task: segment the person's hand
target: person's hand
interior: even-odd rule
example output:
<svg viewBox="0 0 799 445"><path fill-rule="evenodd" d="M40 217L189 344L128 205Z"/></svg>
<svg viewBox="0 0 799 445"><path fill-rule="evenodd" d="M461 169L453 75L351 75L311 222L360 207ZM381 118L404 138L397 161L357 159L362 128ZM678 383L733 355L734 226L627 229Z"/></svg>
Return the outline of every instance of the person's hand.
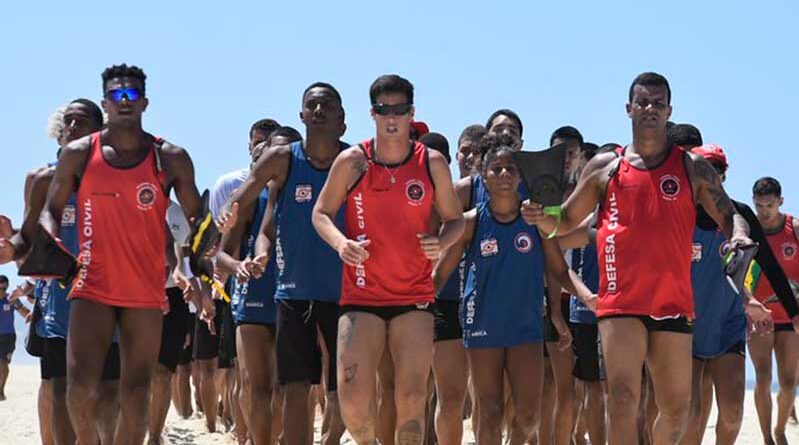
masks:
<svg viewBox="0 0 799 445"><path fill-rule="evenodd" d="M757 335L761 335L761 336L770 334L774 332L774 328L773 319L770 317L764 320L760 321L754 321L747 317L748 330L747 328L748 337L754 334Z"/></svg>
<svg viewBox="0 0 799 445"><path fill-rule="evenodd" d="M369 257L369 253L365 248L370 245L371 241L370 240L358 241L347 239L339 245L337 249L340 257L345 264L352 266L357 266L366 261Z"/></svg>
<svg viewBox="0 0 799 445"><path fill-rule="evenodd" d="M556 222L555 218L544 213L544 207L541 203L532 202L528 199L523 202L521 206L521 216L528 225L535 225L541 230L547 233L550 233L555 230L555 226Z"/></svg>
<svg viewBox="0 0 799 445"><path fill-rule="evenodd" d="M261 254L251 259L251 263L249 267L251 268L251 273L253 278L258 279L262 276L266 269L269 259L269 254Z"/></svg>
<svg viewBox="0 0 799 445"><path fill-rule="evenodd" d="M581 299L583 304L591 310L592 312L596 313L597 309L598 302L598 298L597 294L591 294L591 296L587 298L583 299Z"/></svg>
<svg viewBox="0 0 799 445"><path fill-rule="evenodd" d="M238 202L234 202L229 209L219 216L216 221L217 227L220 233L226 233L236 225L238 214L239 205Z"/></svg>
<svg viewBox="0 0 799 445"><path fill-rule="evenodd" d="M438 237L434 236L424 233L418 233L417 236L421 248L426 258L432 261L438 260L441 252L440 241Z"/></svg>
<svg viewBox="0 0 799 445"><path fill-rule="evenodd" d="M207 293L203 292L198 296L197 306L199 319L207 324L209 331L212 335L216 334L214 319L216 314L215 309L215 303Z"/></svg>
<svg viewBox="0 0 799 445"><path fill-rule="evenodd" d="M237 282L241 283L245 283L249 281L253 276L252 272L252 268L253 268L251 264L252 260L249 256L242 261L237 262L236 270L235 274Z"/></svg>
<svg viewBox="0 0 799 445"><path fill-rule="evenodd" d="M764 305L757 300L753 298L747 300L744 304L745 312L749 319L755 322L761 322L766 320L771 319L771 315L772 311L770 310Z"/></svg>
<svg viewBox="0 0 799 445"><path fill-rule="evenodd" d="M731 238L729 242L730 248L732 250L737 249L741 247L751 245L755 243L747 236L742 234L734 234Z"/></svg>
<svg viewBox="0 0 799 445"><path fill-rule="evenodd" d="M24 284L20 284L14 289L8 297L8 302L10 303L27 294Z"/></svg>
<svg viewBox="0 0 799 445"><path fill-rule="evenodd" d="M551 320L557 331L559 335L559 338L557 344L559 350L564 351L568 349L571 345L572 341L572 336L568 326L561 316L553 316Z"/></svg>

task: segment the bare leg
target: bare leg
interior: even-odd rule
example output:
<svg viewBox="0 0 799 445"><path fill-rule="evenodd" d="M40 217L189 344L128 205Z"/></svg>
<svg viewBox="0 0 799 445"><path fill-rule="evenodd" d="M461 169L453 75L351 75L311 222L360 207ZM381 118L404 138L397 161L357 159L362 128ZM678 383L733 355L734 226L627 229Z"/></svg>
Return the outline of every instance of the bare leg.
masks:
<svg viewBox="0 0 799 445"><path fill-rule="evenodd" d="M246 418L248 430L255 445L269 445L271 437L272 415L271 404L274 381L272 362L271 358L274 353L274 333L265 326L252 324L240 325L237 331L238 340L237 344L240 378L242 384L241 399Z"/></svg>
<svg viewBox="0 0 799 445"><path fill-rule="evenodd" d="M206 427L209 432L216 432L216 420L218 404L218 396L216 386L214 380L214 375L217 369L218 363L218 359L215 357L210 359L195 359L193 366L197 368L199 376L199 385L197 385L199 389L200 395L201 406L206 419Z"/></svg>
<svg viewBox="0 0 799 445"><path fill-rule="evenodd" d="M397 410L397 429L395 435L395 443L402 445L422 445L424 438L425 412L427 393L427 383L432 367L434 327L433 316L430 312L412 311L391 319L389 326L388 342L394 362L395 376L395 399Z"/></svg>
<svg viewBox="0 0 799 445"><path fill-rule="evenodd" d="M163 312L159 309L123 309L119 320L121 372L119 383L120 414L113 445L138 445L143 442L147 427L150 383L158 357L162 328Z"/></svg>
<svg viewBox="0 0 799 445"><path fill-rule="evenodd" d="M39 419L39 427L41 440L43 445L54 445L53 418L53 408L52 379L43 380L42 379L40 384L37 401L37 407Z"/></svg>
<svg viewBox="0 0 799 445"><path fill-rule="evenodd" d="M697 445L701 444L704 433L704 428L702 422L702 408L705 401L705 397L703 385L705 369L705 360L694 359L692 365L692 377L691 396L689 420L686 431L680 443L682 445Z"/></svg>
<svg viewBox="0 0 799 445"><path fill-rule="evenodd" d="M477 443L481 445L498 445L502 443L502 433L501 426L504 408L503 386L504 380L505 356L505 348L472 348L466 350L467 354L469 367L476 397L481 411L480 424L475 427Z"/></svg>
<svg viewBox="0 0 799 445"><path fill-rule="evenodd" d="M609 441L610 445L627 445L639 443L637 421L641 396L642 370L647 353L648 333L642 322L634 318L609 318L598 321L607 379L608 393Z"/></svg>
<svg viewBox="0 0 799 445"><path fill-rule="evenodd" d="M514 412L514 417L508 440L508 445L524 445L533 437L540 421L541 398L543 387L543 364L540 359L543 353L543 345L539 343L529 343L506 349L506 358L505 358L507 373L510 383L508 390L513 398Z"/></svg>
<svg viewBox="0 0 799 445"><path fill-rule="evenodd" d="M574 388L573 365L573 354L571 348L561 351L555 342L548 342L547 346L550 356L550 362L552 366L555 387L556 391L554 415L554 429L555 445L570 445L573 422L574 410Z"/></svg>
<svg viewBox="0 0 799 445"><path fill-rule="evenodd" d="M709 362L705 374L710 374L715 385L718 408L718 417L716 429L716 445L731 445L735 443L741 427L744 409L745 387L745 357L737 354L725 354Z"/></svg>
<svg viewBox="0 0 799 445"><path fill-rule="evenodd" d="M772 364L772 353L774 346L775 338L774 333L768 333L764 334L754 333L750 336L749 343L750 358L754 367L756 372L755 405L758 416L763 441L765 445L774 445L774 440L771 430L772 403L771 394Z"/></svg>
<svg viewBox="0 0 799 445"><path fill-rule="evenodd" d="M379 420L377 432L381 445L394 445L394 432L396 429L396 413L394 363L391 354L390 348L386 347L383 352L379 366L378 373L378 414Z"/></svg>
<svg viewBox="0 0 799 445"><path fill-rule="evenodd" d="M97 402L99 397L99 385L106 356L110 346L116 321L113 308L89 301L77 299L72 301L70 315L67 343L67 404L69 414L78 443L82 445L94 445L100 443L97 432L98 420Z"/></svg>
<svg viewBox="0 0 799 445"><path fill-rule="evenodd" d="M178 365L176 372L173 378L173 382L174 396L173 401L177 409L179 415L185 419L188 419L192 414L191 389L190 381L191 367L191 363L184 365Z"/></svg>
<svg viewBox="0 0 799 445"><path fill-rule="evenodd" d="M604 445L607 439L606 435L605 394L601 382L598 381L594 382L585 382L586 386L586 406L583 417L585 418L587 425L588 433L591 445Z"/></svg>
<svg viewBox="0 0 799 445"><path fill-rule="evenodd" d="M542 415L538 431L538 445L550 445L554 437L553 433L554 425L554 416L557 394L553 366L551 361L551 357L544 358L542 352L542 357L544 365L544 382L541 405L542 405L541 411Z"/></svg>
<svg viewBox="0 0 799 445"><path fill-rule="evenodd" d="M51 422L52 428L53 440L56 445L74 445L76 440L75 433L69 418L69 413L67 407L67 384L66 377L59 377L50 379L50 388L52 392L51 401L52 399L52 417Z"/></svg>
<svg viewBox="0 0 799 445"><path fill-rule="evenodd" d="M338 377L338 394L342 417L348 431L358 445L373 445L376 439L375 428L377 418L375 399L377 370L385 347L387 327L383 320L372 314L360 312L347 312L340 317L339 322L337 357Z"/></svg>
<svg viewBox="0 0 799 445"><path fill-rule="evenodd" d="M658 408L658 415L653 428L653 445L671 445L678 444L686 430L691 399L692 351L692 336L688 334L671 332L650 332L649 337L649 347L647 357L647 367L650 372L654 388L655 398Z"/></svg>
<svg viewBox="0 0 799 445"><path fill-rule="evenodd" d="M466 395L468 375L468 368L465 348L461 339L434 342L434 350L433 369L435 380L437 400L435 415L435 431L439 445L460 445L462 441L464 405Z"/></svg>
<svg viewBox="0 0 799 445"><path fill-rule="evenodd" d="M119 378L112 380L101 380L99 387L99 391L100 397L98 403L99 417L98 432L102 444L113 444L114 436L117 426L120 411L119 386ZM116 350L112 353L118 353Z"/></svg>
<svg viewBox="0 0 799 445"><path fill-rule="evenodd" d="M782 331L775 333L775 349L777 364L780 389L777 397L778 409L778 415L776 424L774 430L774 437L777 445L787 445L788 443L785 433L786 426L796 395L796 382L797 366L799 363L799 336L793 331Z"/></svg>
<svg viewBox="0 0 799 445"><path fill-rule="evenodd" d="M148 444L153 445L157 445L161 443L161 437L169 407L171 391L171 385L172 373L164 365L159 363L156 367L153 377L151 387L150 407L148 429Z"/></svg>

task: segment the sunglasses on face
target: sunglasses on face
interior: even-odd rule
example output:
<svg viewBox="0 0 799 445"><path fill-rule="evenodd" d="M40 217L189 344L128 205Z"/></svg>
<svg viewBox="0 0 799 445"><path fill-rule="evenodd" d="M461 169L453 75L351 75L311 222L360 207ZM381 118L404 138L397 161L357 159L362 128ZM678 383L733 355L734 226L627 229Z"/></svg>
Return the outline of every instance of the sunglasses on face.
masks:
<svg viewBox="0 0 799 445"><path fill-rule="evenodd" d="M120 103L124 98L131 102L136 102L143 96L140 90L136 88L120 88L118 89L109 90L106 94L106 96L116 103Z"/></svg>
<svg viewBox="0 0 799 445"><path fill-rule="evenodd" d="M407 103L403 103L392 105L377 103L378 104L373 104L372 108L377 115L384 116L392 115L396 116L400 116L408 114L412 108L414 104Z"/></svg>

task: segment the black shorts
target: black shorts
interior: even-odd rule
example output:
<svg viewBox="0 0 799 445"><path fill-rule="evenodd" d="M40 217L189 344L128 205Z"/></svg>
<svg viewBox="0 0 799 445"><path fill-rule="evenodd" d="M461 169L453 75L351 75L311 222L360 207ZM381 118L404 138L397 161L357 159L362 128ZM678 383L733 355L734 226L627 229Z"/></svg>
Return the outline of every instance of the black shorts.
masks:
<svg viewBox="0 0 799 445"><path fill-rule="evenodd" d="M219 354L218 369L225 369L233 367L233 361L236 357L235 321L232 312L231 305L226 303L221 308L222 312L219 323L217 327L220 342L219 349Z"/></svg>
<svg viewBox="0 0 799 445"><path fill-rule="evenodd" d="M178 365L187 365L191 363L193 359L193 349L195 330L196 317L195 314L189 313L187 320L187 334L181 347L178 360Z"/></svg>
<svg viewBox="0 0 799 445"><path fill-rule="evenodd" d="M222 316L225 303L220 300L215 300L215 313L214 324L216 333L212 335L206 322L199 319L200 313L198 312L195 318L195 330L193 350L193 358L196 360L208 360L218 358L220 350L220 334L222 327Z"/></svg>
<svg viewBox="0 0 799 445"><path fill-rule="evenodd" d="M174 287L166 290L170 308L168 313L163 318L162 327L162 334L158 362L174 373L175 372L188 330L188 320L190 316L188 305L183 299L183 295L180 288Z"/></svg>
<svg viewBox="0 0 799 445"><path fill-rule="evenodd" d="M793 327L792 323L775 323L774 326L774 332L778 332L793 331Z"/></svg>
<svg viewBox="0 0 799 445"><path fill-rule="evenodd" d="M648 332L670 332L691 334L693 331L693 321L684 316L659 320L653 318L649 316L635 315L620 314L618 315L609 315L597 318L600 321L605 319L620 318L635 318L641 320Z"/></svg>
<svg viewBox="0 0 799 445"><path fill-rule="evenodd" d="M549 316L550 310L548 305L547 307L544 327L545 341L548 342L557 342L560 337L556 329ZM563 319L570 328L572 324L569 322L570 316L570 307L568 299L561 299L561 312Z"/></svg>
<svg viewBox="0 0 799 445"><path fill-rule="evenodd" d="M573 368L573 376L583 381L592 382L600 381L599 338L597 324L583 323L573 323L571 327L573 337L572 348L575 356L575 360Z"/></svg>
<svg viewBox="0 0 799 445"><path fill-rule="evenodd" d="M43 354L40 360L40 371L42 380L48 380L52 378L65 378L67 373L67 367L66 340L62 338L55 337L43 339ZM120 379L120 364L119 343L112 343L105 358L101 378L104 381Z"/></svg>
<svg viewBox="0 0 799 445"><path fill-rule="evenodd" d="M16 346L16 334L6 334L4 335L0 335L0 359L10 363Z"/></svg>
<svg viewBox="0 0 799 445"><path fill-rule="evenodd" d="M421 311L430 313L434 313L435 303L420 303L418 304L395 306L374 306L352 305L347 305L341 306L340 314L342 315L348 312L360 312L369 313L378 316L386 322L390 322L392 319L404 314L415 311Z"/></svg>
<svg viewBox="0 0 799 445"><path fill-rule="evenodd" d="M433 306L434 324L435 333L433 341L459 340L463 338L460 315L460 300L455 300L437 299Z"/></svg>
<svg viewBox="0 0 799 445"><path fill-rule="evenodd" d="M336 372L337 331L339 311L339 305L334 302L299 300L281 300L276 300L277 310L277 321L276 350L279 384L285 384L295 382L309 382L313 384L319 384L321 380L322 366L321 350L318 339L318 331L321 333L329 355L330 361L327 378L327 391L335 391L337 387Z"/></svg>

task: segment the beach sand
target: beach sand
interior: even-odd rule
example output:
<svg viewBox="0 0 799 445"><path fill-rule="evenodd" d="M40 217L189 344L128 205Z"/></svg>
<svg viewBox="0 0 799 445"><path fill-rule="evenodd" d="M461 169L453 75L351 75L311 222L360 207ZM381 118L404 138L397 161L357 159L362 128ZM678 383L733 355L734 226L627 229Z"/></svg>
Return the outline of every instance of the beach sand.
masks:
<svg viewBox="0 0 799 445"><path fill-rule="evenodd" d="M0 444L29 445L40 445L36 405L36 400L39 384L39 367L34 365L18 365L12 364L10 377L6 389L7 400L0 403ZM205 433L204 420L196 414L188 419L183 419L178 416L174 409L170 408L163 437L168 444L197 444L201 445L224 444L236 444L230 432ZM758 422L755 410L752 391L747 391L743 427L736 443L748 445L761 444ZM714 430L716 414L714 409L705 436L704 444L715 444ZM789 442L799 444L799 426L789 422L787 432ZM465 425L464 444L474 444L474 438L471 428L467 421ZM319 444L321 421L318 415L315 430L315 443ZM346 434L341 443L354 443ZM219 430L224 431L220 424Z"/></svg>

